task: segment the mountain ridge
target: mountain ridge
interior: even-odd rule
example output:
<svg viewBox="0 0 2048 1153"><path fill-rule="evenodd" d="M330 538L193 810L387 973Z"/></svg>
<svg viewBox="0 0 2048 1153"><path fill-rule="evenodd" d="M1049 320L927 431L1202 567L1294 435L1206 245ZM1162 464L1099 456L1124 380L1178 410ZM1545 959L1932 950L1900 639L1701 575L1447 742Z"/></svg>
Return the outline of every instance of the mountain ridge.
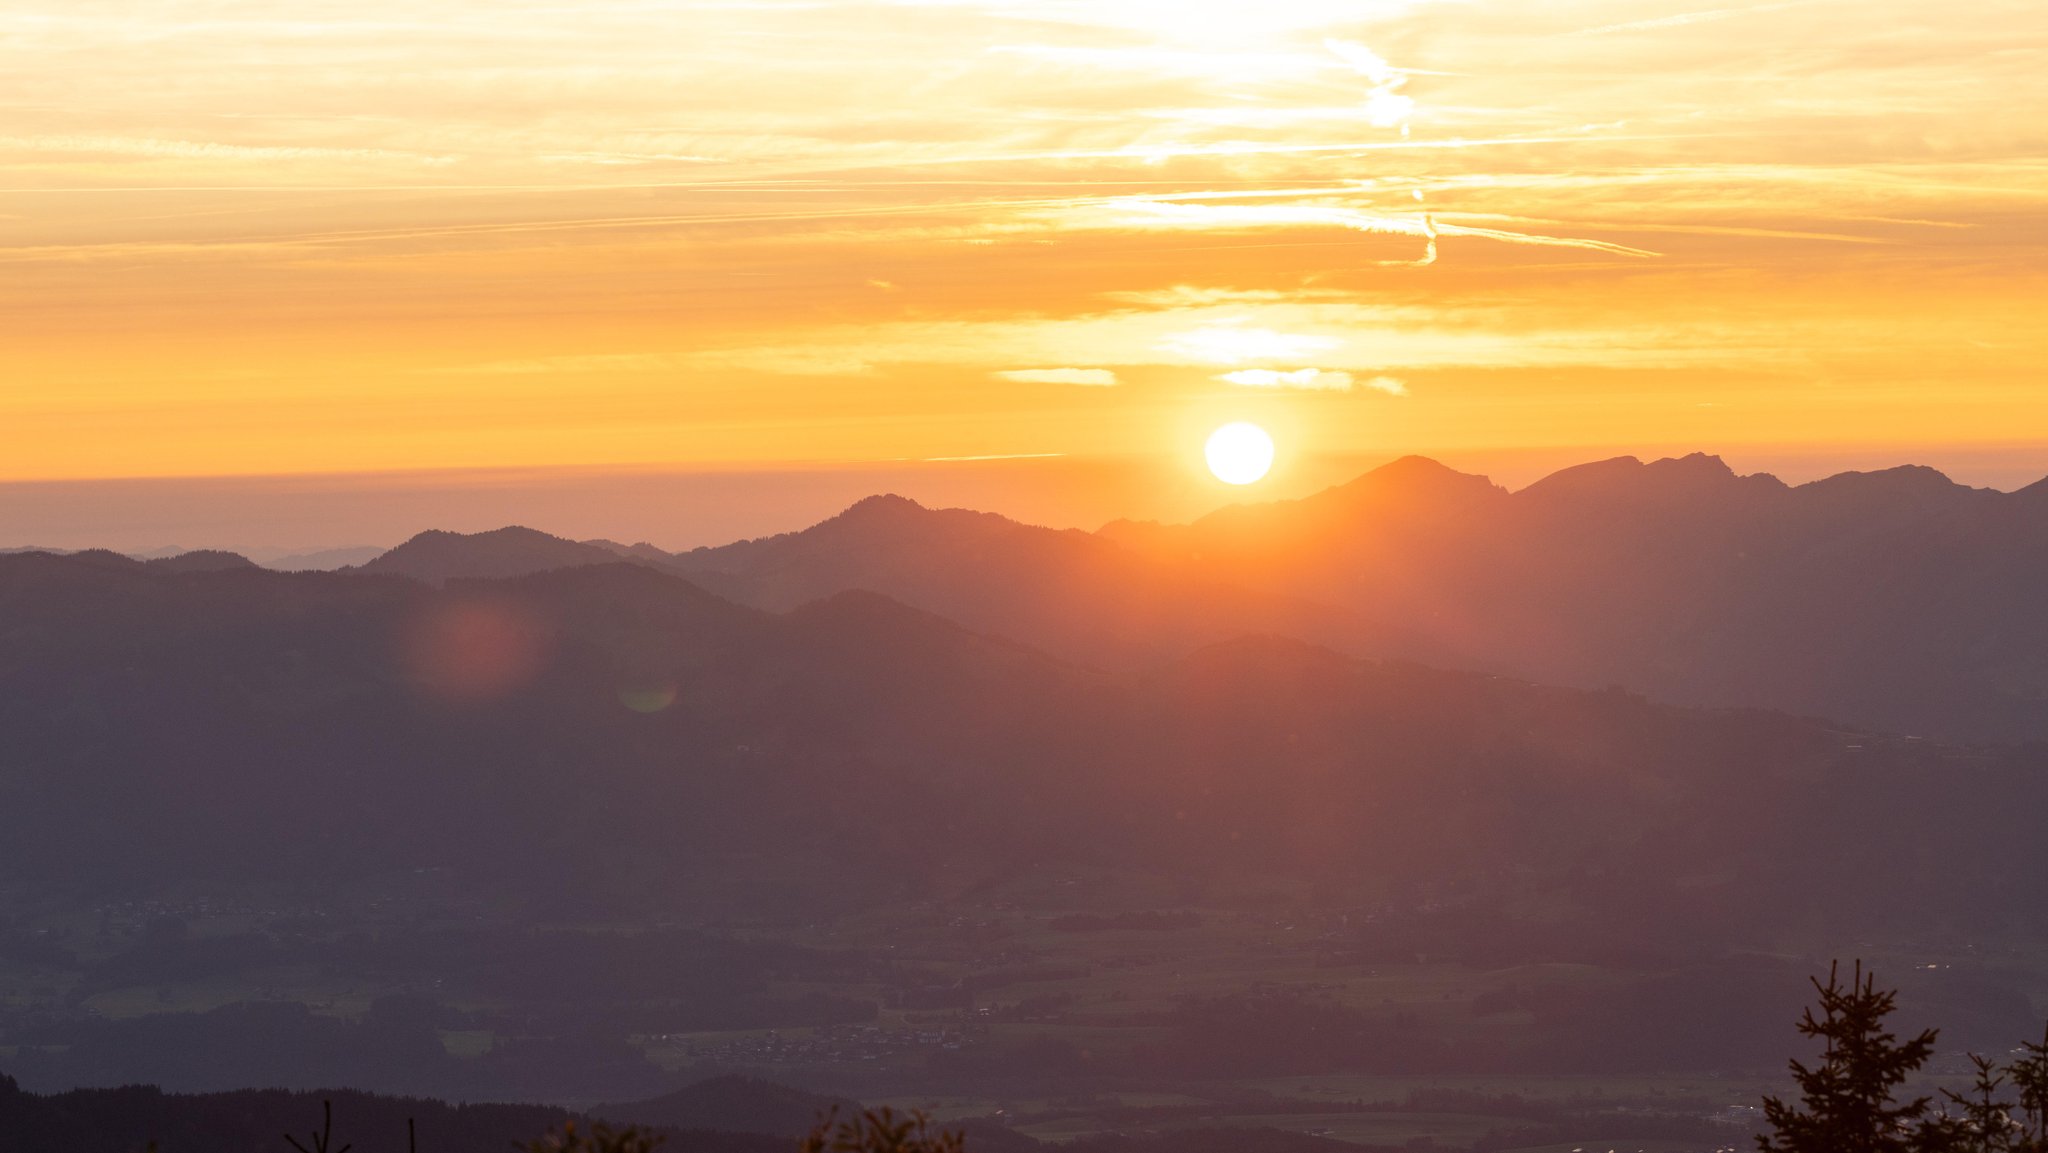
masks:
<svg viewBox="0 0 2048 1153"><path fill-rule="evenodd" d="M577 542L518 527L471 535L427 531L351 573L398 573L431 583L624 562L675 573L729 600L779 612L854 589L874 591L966 626L1106 669L1144 669L1238 634L1299 636L1353 655L1403 658L1592 688L1614 682L1678 703L1776 707L1959 739L2048 739L2048 598L2032 590L2048 583L2048 480L2012 493L1964 486L1923 465L1844 473L1792 486L1766 473L1738 474L1720 456L1696 453L1647 461L1628 455L1564 468L1515 491L1423 456L1404 457L1305 498L1228 506L1181 525L1113 521L1096 532L1045 528L974 510L928 508L901 494L875 494L806 529L671 554L645 543Z"/></svg>

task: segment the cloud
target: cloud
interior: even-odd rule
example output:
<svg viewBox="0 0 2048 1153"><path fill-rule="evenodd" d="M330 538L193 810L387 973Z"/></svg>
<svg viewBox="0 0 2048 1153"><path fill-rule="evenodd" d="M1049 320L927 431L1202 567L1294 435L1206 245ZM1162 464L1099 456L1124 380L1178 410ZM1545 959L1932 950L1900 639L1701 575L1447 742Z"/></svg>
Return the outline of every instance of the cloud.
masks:
<svg viewBox="0 0 2048 1153"><path fill-rule="evenodd" d="M1311 368L1289 371L1266 369L1245 369L1219 375L1218 379L1237 385L1249 387L1348 392L1360 387L1394 396L1408 396L1408 390L1405 383L1397 378L1382 375L1360 380L1348 372Z"/></svg>
<svg viewBox="0 0 2048 1153"><path fill-rule="evenodd" d="M1250 387L1281 388L1326 391L1350 391L1353 386L1353 377L1347 372L1306 368L1292 371L1284 371L1269 369L1248 369L1222 374L1218 379L1234 384Z"/></svg>
<svg viewBox="0 0 2048 1153"><path fill-rule="evenodd" d="M455 164L456 156L441 154L423 154L389 149L312 146L256 146L214 141L103 136L58 135L33 137L0 136L0 149L31 152L111 154L151 158L249 161L265 162L393 160L435 165Z"/></svg>
<svg viewBox="0 0 2048 1153"><path fill-rule="evenodd" d="M1324 41L1325 47L1366 78L1370 85L1365 103L1368 120L1374 127L1389 128L1403 125L1413 112L1414 100L1398 91L1407 84L1407 73L1394 67L1364 44L1332 38Z"/></svg>
<svg viewBox="0 0 2048 1153"><path fill-rule="evenodd" d="M1248 289L1178 284L1162 289L1115 291L1101 294L1107 300L1158 308L1206 307L1221 304L1255 303L1260 304L1274 303L1306 295L1298 292L1287 292L1276 289Z"/></svg>
<svg viewBox="0 0 2048 1153"><path fill-rule="evenodd" d="M1306 355L1341 347L1342 340L1326 336L1284 333L1269 328L1244 326L1234 320L1169 335L1156 346L1159 351L1193 360L1223 364L1238 364L1250 360L1299 359Z"/></svg>
<svg viewBox="0 0 2048 1153"><path fill-rule="evenodd" d="M1774 12L1786 9L1806 6L1812 0L1792 0L1788 2L1698 11L1582 29L1574 34L1585 36L1683 26L1726 19L1733 17Z"/></svg>
<svg viewBox="0 0 2048 1153"><path fill-rule="evenodd" d="M1002 379L1018 382L1102 387L1115 386L1119 382L1114 372L1102 369L1064 368L1047 368L1043 369L1020 369L999 371L993 374Z"/></svg>
<svg viewBox="0 0 2048 1153"><path fill-rule="evenodd" d="M1146 197L1119 197L1106 200L1106 206L1129 213L1124 222L1136 225L1154 223L1176 227L1253 229L1275 227L1334 227L1374 234L1415 236L1425 240L1425 253L1417 260L1396 263L1424 265L1435 263L1439 236L1472 237L1519 245L1571 248L1637 257L1660 256L1654 251L1588 238L1555 236L1442 222L1431 214L1387 215L1334 204L1229 204L1189 203L1186 198Z"/></svg>
<svg viewBox="0 0 2048 1153"><path fill-rule="evenodd" d="M474 375L543 375L561 373L645 372L660 371L673 366L673 358L655 354L637 353L608 353L553 356L468 364L433 371L443 374Z"/></svg>

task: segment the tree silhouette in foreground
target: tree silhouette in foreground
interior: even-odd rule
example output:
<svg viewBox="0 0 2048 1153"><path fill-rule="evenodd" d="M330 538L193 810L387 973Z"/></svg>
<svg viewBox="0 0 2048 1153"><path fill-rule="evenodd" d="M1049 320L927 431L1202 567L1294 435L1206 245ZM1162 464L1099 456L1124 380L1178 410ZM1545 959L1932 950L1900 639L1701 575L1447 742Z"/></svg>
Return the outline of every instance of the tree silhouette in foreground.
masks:
<svg viewBox="0 0 2048 1153"><path fill-rule="evenodd" d="M285 1140L301 1153L348 1153L353 1145L344 1145L338 1150L332 1149L332 1100L323 1100L323 1123L320 1131L308 1135L312 1144L310 1150L289 1133L285 1134Z"/></svg>
<svg viewBox="0 0 2048 1153"><path fill-rule="evenodd" d="M2019 1050L2023 1055L2004 1069L2019 1094L2019 1104L2022 1115L2014 1145L2033 1151L2048 1149L2048 1027L2044 1027L2043 1041L2023 1043Z"/></svg>
<svg viewBox="0 0 2048 1153"><path fill-rule="evenodd" d="M899 1115L887 1106L865 1111L848 1120L839 1120L837 1109L826 1115L801 1142L798 1153L964 1153L964 1135L956 1131L931 1130L929 1116L919 1110Z"/></svg>
<svg viewBox="0 0 2048 1153"><path fill-rule="evenodd" d="M651 1153L662 1141L664 1137L633 1126L616 1129L599 1121L583 1129L576 1121L568 1121L559 1130L527 1144L524 1148L527 1153Z"/></svg>
<svg viewBox="0 0 2048 1153"><path fill-rule="evenodd" d="M1839 981L1838 965L1831 965L1828 983L1813 982L1819 996L1819 1015L1809 1006L1797 1026L1802 1035L1823 1039L1825 1047L1820 1063L1811 1067L1795 1059L1789 1065L1802 1094L1797 1106L1771 1096L1764 1099L1765 1118L1775 1132L1757 1137L1760 1153L1922 1153L1953 1148L1957 1127L1946 1117L1929 1117L1930 1097L1920 1097L1900 1103L1894 1093L1932 1054L1938 1031L1930 1029L1903 1043L1884 1027L1884 1019L1896 1009L1896 991L1876 989L1874 976L1864 973L1859 960L1847 986Z"/></svg>

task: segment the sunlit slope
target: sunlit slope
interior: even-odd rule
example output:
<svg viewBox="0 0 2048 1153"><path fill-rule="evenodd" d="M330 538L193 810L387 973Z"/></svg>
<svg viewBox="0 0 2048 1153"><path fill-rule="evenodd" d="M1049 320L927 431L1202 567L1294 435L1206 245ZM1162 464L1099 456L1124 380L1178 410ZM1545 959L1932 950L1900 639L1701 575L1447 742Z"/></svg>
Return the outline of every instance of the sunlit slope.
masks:
<svg viewBox="0 0 2048 1153"><path fill-rule="evenodd" d="M2012 493L1966 488L1925 467L1847 474L1792 488L1767 475L1737 476L1717 458L1698 455L1646 464L1627 457L1566 470L1515 493L1420 458L1408 458L1302 501L1229 508L1187 526L1111 525L1104 533L1154 559L1243 585L1343 606L1363 619L1373 651L1592 687L1612 684L1687 703L1754 705L1814 713L1894 731L1957 739L2040 738L2048 730L2048 484Z"/></svg>

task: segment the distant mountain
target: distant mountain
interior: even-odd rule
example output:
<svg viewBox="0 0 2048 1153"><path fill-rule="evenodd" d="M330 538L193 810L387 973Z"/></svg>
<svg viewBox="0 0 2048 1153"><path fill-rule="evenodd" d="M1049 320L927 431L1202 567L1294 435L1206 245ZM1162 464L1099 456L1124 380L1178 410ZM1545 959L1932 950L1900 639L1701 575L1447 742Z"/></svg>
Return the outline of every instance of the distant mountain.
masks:
<svg viewBox="0 0 2048 1153"><path fill-rule="evenodd" d="M780 616L736 605L653 568L620 563L436 588L405 579L240 570L181 575L83 557L0 557L0 869L18 885L121 892L170 880L312 884L434 867L464 891L560 908L675 907L677 901L798 910L966 891L1038 865L1079 863L1153 873L1195 890L1236 877L1356 878L1564 906L1613 930L1761 940L1787 924L1859 926L1989 916L2016 927L2045 906L2048 854L2031 824L2048 797L2048 775L2034 753L1977 753L1859 735L1782 715L1673 709L1618 692L1574 692L1500 678L1367 662L1272 637L1211 646L1145 674L1093 672L868 593L845 593Z"/></svg>
<svg viewBox="0 0 2048 1153"><path fill-rule="evenodd" d="M254 563L242 555L230 551L208 549L200 550L163 549L144 554L124 554L102 549L76 551L30 547L0 550L0 555L13 555L33 553L91 558L95 563L141 565L158 572L205 572L254 567Z"/></svg>
<svg viewBox="0 0 2048 1153"><path fill-rule="evenodd" d="M365 564L390 551L380 546L347 546L290 553L267 558L261 562L262 567L282 572L313 571L328 571Z"/></svg>
<svg viewBox="0 0 2048 1153"><path fill-rule="evenodd" d="M619 555L598 546L582 544L523 527L514 526L470 535L430 529L358 566L354 571L380 575L402 575L436 585L455 578L502 578L596 564L617 563Z"/></svg>
<svg viewBox="0 0 2048 1153"><path fill-rule="evenodd" d="M1516 493L1415 456L1301 500L1230 506L1186 526L1115 522L1096 534L1048 529L962 509L930 510L899 496L875 496L803 531L673 555L647 543L576 542L517 527L470 535L429 531L351 571L425 580L516 576L625 561L672 572L735 602L777 612L848 591L873 591L987 634L1030 644L1060 658L1118 671L1157 667L1209 644L1247 635L1291 636L1360 656L1401 658L1584 687L1618 684L1674 703L1777 708L1944 740L2048 740L2048 481L2011 494L1957 485L1932 469L1910 466L1789 486L1768 475L1738 476L1716 456L1700 454L1648 463L1627 456L1562 470Z"/></svg>
<svg viewBox="0 0 2048 1153"><path fill-rule="evenodd" d="M509 577L624 560L671 571L738 603L779 612L847 592L872 591L946 617L974 630L1029 643L1066 658L1117 669L1154 665L1206 644L1249 634L1282 634L1356 645L1358 626L1349 613L1288 595L1251 591L1156 563L1093 534L1025 525L1000 516L957 509L931 510L899 496L876 496L804 531L673 555L647 543L628 545L606 540L573 542L518 527L477 534L424 533L354 571L406 575L432 584L458 577Z"/></svg>
<svg viewBox="0 0 2048 1153"><path fill-rule="evenodd" d="M1182 527L1115 523L1102 534L1154 560L1249 587L1342 606L1366 619L1361 650L1587 687L1616 683L1675 702L1766 706L1830 716L1861 725L1955 739L2048 739L2048 486L2009 494L1957 485L1931 469L1907 467L1789 486L1768 475L1738 476L1715 456L1645 462L1624 457L1567 469L1515 493L1421 458L1409 458L1303 500L1231 507Z"/></svg>
<svg viewBox="0 0 2048 1153"><path fill-rule="evenodd" d="M195 550L145 561L146 566L160 571L186 573L225 571L258 567L251 560L236 553L217 550Z"/></svg>
<svg viewBox="0 0 2048 1153"><path fill-rule="evenodd" d="M932 510L899 496L874 496L837 516L800 532L674 555L666 566L733 600L777 611L851 589L871 590L952 619L974 630L1017 639L1071 659L1115 668L1157 664L1206 644L1250 634L1281 634L1320 640L1346 638L1356 628L1346 612L1293 597L1240 589L1202 572L1162 565L1092 534L1026 525L996 515L957 509Z"/></svg>

